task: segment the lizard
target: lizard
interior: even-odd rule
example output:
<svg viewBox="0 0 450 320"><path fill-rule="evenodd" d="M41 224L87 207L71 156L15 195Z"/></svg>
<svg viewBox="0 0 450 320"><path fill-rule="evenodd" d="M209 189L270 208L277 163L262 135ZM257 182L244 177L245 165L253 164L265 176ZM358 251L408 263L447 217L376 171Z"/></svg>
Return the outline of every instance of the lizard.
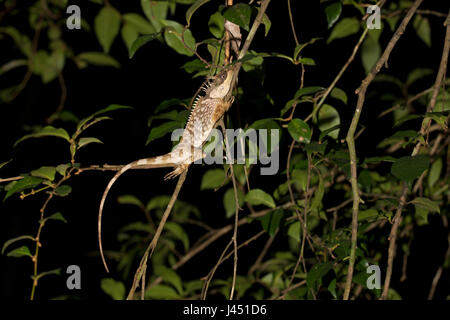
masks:
<svg viewBox="0 0 450 320"><path fill-rule="evenodd" d="M234 100L232 92L236 78L236 73L239 69L239 64L227 67L216 75L206 80L197 92L201 92L194 100L189 117L180 141L171 152L166 154L149 158L145 158L134 161L122 167L113 177L109 182L102 196L99 208L98 219L98 238L100 253L105 268L108 272L108 269L103 251L101 233L102 213L106 198L111 188L115 182L122 174L131 169L144 168L176 167L175 169L165 176L165 180L174 178L187 170L191 163L203 158L205 156L202 147L207 140L212 130L230 107Z"/></svg>

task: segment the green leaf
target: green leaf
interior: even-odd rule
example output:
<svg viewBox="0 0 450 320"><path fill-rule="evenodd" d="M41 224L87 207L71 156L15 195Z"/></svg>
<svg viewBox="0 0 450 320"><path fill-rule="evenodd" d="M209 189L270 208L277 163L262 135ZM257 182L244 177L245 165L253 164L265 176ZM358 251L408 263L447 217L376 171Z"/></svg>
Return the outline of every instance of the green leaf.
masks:
<svg viewBox="0 0 450 320"><path fill-rule="evenodd" d="M30 235L23 235L21 236L20 236L7 240L4 244L2 248L1 254L4 254L5 250L12 244L18 241L27 239L30 240L34 241L34 237Z"/></svg>
<svg viewBox="0 0 450 320"><path fill-rule="evenodd" d="M211 0L196 0L195 3L190 6L186 12L186 16L187 26L190 26L190 22L193 14L199 7L205 4Z"/></svg>
<svg viewBox="0 0 450 320"><path fill-rule="evenodd" d="M441 174L443 165L442 158L437 158L433 163L430 169L428 176L428 184L430 188L438 181Z"/></svg>
<svg viewBox="0 0 450 320"><path fill-rule="evenodd" d="M221 14L220 12L217 12L212 15L211 15L209 20L208 25L209 30L213 36L219 39L221 39L223 35L224 31L224 23L225 19L224 18Z"/></svg>
<svg viewBox="0 0 450 320"><path fill-rule="evenodd" d="M347 104L348 99L346 94L344 90L340 89L335 87L336 88L333 88L330 94L331 96L332 97L341 101L345 104Z"/></svg>
<svg viewBox="0 0 450 320"><path fill-rule="evenodd" d="M358 221L371 220L378 217L378 211L375 209L367 209L369 210L364 210L359 212L358 217Z"/></svg>
<svg viewBox="0 0 450 320"><path fill-rule="evenodd" d="M60 185L59 187L55 189L55 193L57 196L64 197L71 193L72 189L72 187L68 185Z"/></svg>
<svg viewBox="0 0 450 320"><path fill-rule="evenodd" d="M166 19L169 3L168 1L141 0L141 6L143 11L157 32L161 31L163 25L162 20Z"/></svg>
<svg viewBox="0 0 450 320"><path fill-rule="evenodd" d="M268 16L264 12L262 19L262 24L264 25L265 29L265 36L266 38L270 30L272 24L271 21ZM260 9L261 8L258 8L258 12Z"/></svg>
<svg viewBox="0 0 450 320"><path fill-rule="evenodd" d="M53 167L44 166L40 168L32 171L29 173L33 176L46 179L46 180L53 181L55 177L56 169L57 168Z"/></svg>
<svg viewBox="0 0 450 320"><path fill-rule="evenodd" d="M32 279L36 279L37 280L45 276L52 275L60 275L61 271L61 268L57 268L59 269L56 269L39 273L36 277L32 276L31 275Z"/></svg>
<svg viewBox="0 0 450 320"><path fill-rule="evenodd" d="M358 32L360 27L360 23L358 19L356 18L345 18L336 24L327 40L327 44L336 39L344 38Z"/></svg>
<svg viewBox="0 0 450 320"><path fill-rule="evenodd" d="M173 300L180 299L180 297L175 290L171 287L166 285L159 284L154 286L153 286L148 290L146 291L145 296L146 299L167 300Z"/></svg>
<svg viewBox="0 0 450 320"><path fill-rule="evenodd" d="M158 36L162 33L152 33L154 34L145 35L138 37L132 44L129 50L129 58L132 59L137 50L147 43L153 40L158 38Z"/></svg>
<svg viewBox="0 0 450 320"><path fill-rule="evenodd" d="M338 20L342 10L342 6L340 2L335 2L325 7L325 13L327 17L328 27L329 28L331 28L337 20Z"/></svg>
<svg viewBox="0 0 450 320"><path fill-rule="evenodd" d="M138 30L133 24L129 23L124 23L124 24L121 30L121 36L127 48L129 53L132 46L134 42L139 36L139 32Z"/></svg>
<svg viewBox="0 0 450 320"><path fill-rule="evenodd" d="M409 86L418 80L420 80L428 76L433 75L435 71L433 69L427 68L415 68L415 69L411 71L408 75L406 82L407 85Z"/></svg>
<svg viewBox="0 0 450 320"><path fill-rule="evenodd" d="M301 63L305 65L309 65L313 66L316 65L315 61L311 58L303 57L298 61Z"/></svg>
<svg viewBox="0 0 450 320"><path fill-rule="evenodd" d="M195 48L196 43L191 31L188 28L184 31L184 27L176 21L167 20L163 20L166 27L164 30L164 38L168 46L170 47L180 54L186 55L191 57ZM181 37L184 32L184 45Z"/></svg>
<svg viewBox="0 0 450 320"><path fill-rule="evenodd" d="M69 142L70 140L69 133L68 135L67 131L61 128L55 128L51 126L47 126L34 133L26 135L21 138L15 142L14 146L23 141L30 138L35 138L46 137L50 136L62 138Z"/></svg>
<svg viewBox="0 0 450 320"><path fill-rule="evenodd" d="M124 300L125 296L126 289L124 284L111 278L103 278L101 281L101 287L103 291L115 300Z"/></svg>
<svg viewBox="0 0 450 320"><path fill-rule="evenodd" d="M310 142L312 136L312 132L308 124L302 120L295 118L289 122L288 126L288 130L292 138L296 141L307 143L311 143Z"/></svg>
<svg viewBox="0 0 450 320"><path fill-rule="evenodd" d="M429 157L426 155L419 155L414 157L410 156L402 157L395 161L391 168L391 173L399 179L407 182L411 182L418 177L428 168L429 164Z"/></svg>
<svg viewBox="0 0 450 320"><path fill-rule="evenodd" d="M328 286L328 290L332 295L335 299L337 299L336 286L336 278L332 280Z"/></svg>
<svg viewBox="0 0 450 320"><path fill-rule="evenodd" d="M223 202L226 213L226 218L229 218L235 214L236 204L234 193L234 189L233 188L229 188L225 193L224 195ZM239 188L237 191L238 197L238 202L240 208L244 203L245 195Z"/></svg>
<svg viewBox="0 0 450 320"><path fill-rule="evenodd" d="M379 40L374 38L376 37L368 36L364 41L361 48L361 55L362 63L366 73L367 74L371 71L375 64L378 60L381 55L381 47L378 41Z"/></svg>
<svg viewBox="0 0 450 320"><path fill-rule="evenodd" d="M170 222L166 222L165 228L167 229L169 233L182 242L182 243L186 252L189 248L189 238L187 234L183 228L178 224L168 221Z"/></svg>
<svg viewBox="0 0 450 320"><path fill-rule="evenodd" d="M25 256L32 257L32 256L28 247L26 246L22 246L20 247L15 249L11 251L7 254L7 256L12 257L21 257Z"/></svg>
<svg viewBox="0 0 450 320"><path fill-rule="evenodd" d="M211 189L215 189L220 187L226 183L227 182L228 182L226 178L225 171L222 169L211 169L207 171L206 171L202 178L200 190Z"/></svg>
<svg viewBox="0 0 450 320"><path fill-rule="evenodd" d="M428 19L422 16L418 15L417 14L413 22L413 26L419 38L429 47L431 47L431 28Z"/></svg>
<svg viewBox="0 0 450 320"><path fill-rule="evenodd" d="M110 6L106 6L101 9L99 13L96 17L94 21L94 30L99 42L102 47L104 52L107 53L110 51L110 48L119 31L120 25L121 16L119 12L114 8Z"/></svg>
<svg viewBox="0 0 450 320"><path fill-rule="evenodd" d="M154 271L156 276L161 276L163 280L164 281L172 285L173 285L180 295L183 293L183 288L182 281L178 274L173 270L164 266L160 265L156 266L155 265Z"/></svg>
<svg viewBox="0 0 450 320"><path fill-rule="evenodd" d="M319 182L318 186L317 191L314 192L314 195L311 202L311 210L318 211L322 208L322 202L324 194L324 181L322 177L323 176L319 174Z"/></svg>
<svg viewBox="0 0 450 320"><path fill-rule="evenodd" d="M314 43L318 40L323 39L319 37L315 37L317 38L312 38L312 39L305 43L301 43L296 46L294 50L293 60L297 61L298 58L302 50L307 46Z"/></svg>
<svg viewBox="0 0 450 320"><path fill-rule="evenodd" d="M301 236L300 238L301 232L301 226L299 221L294 221L296 222L291 223L288 228L287 234L298 242L300 242Z"/></svg>
<svg viewBox="0 0 450 320"><path fill-rule="evenodd" d="M26 35L22 34L16 29L13 27L10 26L6 27L0 27L0 34L3 33L9 35L14 41L17 46L22 52L25 56L29 57L31 55L32 51L32 43L31 41Z"/></svg>
<svg viewBox="0 0 450 320"><path fill-rule="evenodd" d="M308 272L306 281L309 288L313 288L314 289L316 288L316 284L321 284L322 279L329 271L333 269L333 262L326 262L324 263L318 263L313 266Z"/></svg>
<svg viewBox="0 0 450 320"><path fill-rule="evenodd" d="M3 201L4 201L12 195L16 193L18 193L26 189L30 189L35 187L42 183L44 179L30 176L24 176L24 178L18 181L16 181L8 191Z"/></svg>
<svg viewBox="0 0 450 320"><path fill-rule="evenodd" d="M316 86L312 86L310 87L305 87L301 89L300 89L295 93L294 98L297 99L301 97L301 96L308 95L321 91L325 90L325 88L324 87Z"/></svg>
<svg viewBox="0 0 450 320"><path fill-rule="evenodd" d="M85 146L91 143L98 143L103 144L103 142L97 138L93 137L82 137L84 138L80 138L77 145L77 149L80 149Z"/></svg>
<svg viewBox="0 0 450 320"><path fill-rule="evenodd" d="M47 220L54 220L61 221L65 223L67 223L67 221L64 217L60 212L58 212L56 213L51 215L45 218Z"/></svg>
<svg viewBox="0 0 450 320"><path fill-rule="evenodd" d="M271 208L275 208L276 206L272 196L260 189L252 189L245 197L245 201L248 203L252 205L263 205L267 206Z"/></svg>
<svg viewBox="0 0 450 320"><path fill-rule="evenodd" d="M282 209L278 209L271 212L259 218L260 221L263 228L270 236L274 236L277 230L284 215L283 216L283 211Z"/></svg>
<svg viewBox="0 0 450 320"><path fill-rule="evenodd" d="M132 195L121 195L123 196L119 196L117 200L119 202L117 203L124 204L133 205L137 206L141 208L145 208L145 207L141 200L139 200L136 196Z"/></svg>
<svg viewBox="0 0 450 320"><path fill-rule="evenodd" d="M79 131L82 127L86 128L91 125L95 122L95 123L102 120L111 119L107 117L102 118L98 118L94 119L95 117L99 115L113 111L124 109L132 109L132 107L123 105L116 104L112 104L107 107L97 111L91 115L83 119L78 123L77 127L77 131ZM89 123L93 118L94 120L90 123ZM81 130L82 131L85 129Z"/></svg>
<svg viewBox="0 0 450 320"><path fill-rule="evenodd" d="M427 198L422 197L418 197L413 200L409 202L415 205L415 206L423 209L429 212L435 212L440 213L439 203L435 201L433 201Z"/></svg>
<svg viewBox="0 0 450 320"><path fill-rule="evenodd" d="M328 129L334 128L336 126L340 125L340 118L339 114L335 108L327 104L323 104L318 113L318 126L319 128L322 132ZM328 133L328 136L332 137L333 139L337 139L340 130L332 130L334 131Z"/></svg>
<svg viewBox="0 0 450 320"><path fill-rule="evenodd" d="M168 133L172 132L176 129L179 129L181 126L180 122L176 121L168 121L170 122L166 122L159 126L155 127L152 128L146 142L147 146L151 141L155 140L164 136Z"/></svg>
<svg viewBox="0 0 450 320"><path fill-rule="evenodd" d="M223 14L224 18L231 22L236 24L243 28L244 30L249 31L250 22L251 14L251 8L249 5L242 3L238 3L227 9Z"/></svg>
<svg viewBox="0 0 450 320"><path fill-rule="evenodd" d="M118 68L120 67L120 63L115 59L109 55L105 53L99 52L85 52L78 55L77 58L86 62L92 65L99 66L109 66L113 67Z"/></svg>
<svg viewBox="0 0 450 320"><path fill-rule="evenodd" d="M136 13L128 13L123 15L123 20L127 23L135 28L135 30L142 34L151 34L156 32L155 29L149 21L140 15Z"/></svg>

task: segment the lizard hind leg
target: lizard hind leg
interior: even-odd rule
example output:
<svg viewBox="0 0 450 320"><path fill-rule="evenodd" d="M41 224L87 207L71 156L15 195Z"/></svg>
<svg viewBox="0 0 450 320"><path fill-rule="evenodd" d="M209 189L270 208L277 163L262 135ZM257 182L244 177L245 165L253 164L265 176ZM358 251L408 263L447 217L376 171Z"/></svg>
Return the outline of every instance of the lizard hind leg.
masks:
<svg viewBox="0 0 450 320"><path fill-rule="evenodd" d="M181 164L177 166L176 167L173 171L165 175L164 180L167 180L172 179L180 175L181 174L185 171L186 171L190 164Z"/></svg>

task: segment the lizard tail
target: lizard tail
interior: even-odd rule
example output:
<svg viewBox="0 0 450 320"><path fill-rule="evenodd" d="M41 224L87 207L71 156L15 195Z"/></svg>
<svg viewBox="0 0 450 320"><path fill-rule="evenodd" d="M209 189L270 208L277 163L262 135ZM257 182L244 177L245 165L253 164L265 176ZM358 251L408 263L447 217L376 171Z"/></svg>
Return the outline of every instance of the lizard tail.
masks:
<svg viewBox="0 0 450 320"><path fill-rule="evenodd" d="M107 186L103 194L100 204L98 216L98 239L101 258L105 268L108 273L109 273L109 271L105 258L103 250L101 232L102 214L105 201L110 189L115 182L123 173L132 168L138 166L138 160L130 163L121 168L110 181Z"/></svg>
<svg viewBox="0 0 450 320"><path fill-rule="evenodd" d="M107 186L102 196L99 209L98 218L98 240L100 253L102 261L107 272L109 273L109 271L104 254L103 250L101 233L102 225L102 213L106 198L112 186L119 177L129 169L138 168L147 168L170 167L175 165L167 160L172 156L168 154L151 158L137 160L130 163L121 168L114 176L110 181Z"/></svg>

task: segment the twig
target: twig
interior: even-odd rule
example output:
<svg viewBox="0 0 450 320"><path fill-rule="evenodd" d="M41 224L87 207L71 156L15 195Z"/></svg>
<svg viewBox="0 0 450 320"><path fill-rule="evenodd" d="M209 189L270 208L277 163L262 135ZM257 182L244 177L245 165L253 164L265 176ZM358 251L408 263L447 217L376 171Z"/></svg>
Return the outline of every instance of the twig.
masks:
<svg viewBox="0 0 450 320"><path fill-rule="evenodd" d="M290 0L287 0L288 10L288 12L290 20L291 27L292 33L297 47L299 44L299 42L296 33L294 24L293 19Z"/></svg>
<svg viewBox="0 0 450 320"><path fill-rule="evenodd" d="M0 183L8 182L13 181L19 180L24 178L22 177L24 176L15 176L17 177L3 178L4 179L0 178Z"/></svg>
<svg viewBox="0 0 450 320"><path fill-rule="evenodd" d="M398 28L395 32L382 55L373 68L362 82L361 86L356 91L358 98L357 104L346 139L350 155L351 181L353 198L352 219L351 249L348 269L343 298L344 300L348 300L350 293L354 268L357 240L358 218L360 198L357 176L357 161L355 143L354 138L360 115L364 104L365 96L368 87L383 66L387 61L391 52L402 35L415 12L423 0L416 0L411 7Z"/></svg>
<svg viewBox="0 0 450 320"><path fill-rule="evenodd" d="M142 258L139 266L135 274L132 286L127 297L127 300L133 300L135 291L140 281L146 270L147 262L148 258L151 257L153 252L156 247L158 241L168 217L169 216L183 184L187 175L188 167L180 176L177 183L176 187L168 204L163 215L153 238L146 250ZM145 287L141 289L145 292Z"/></svg>

